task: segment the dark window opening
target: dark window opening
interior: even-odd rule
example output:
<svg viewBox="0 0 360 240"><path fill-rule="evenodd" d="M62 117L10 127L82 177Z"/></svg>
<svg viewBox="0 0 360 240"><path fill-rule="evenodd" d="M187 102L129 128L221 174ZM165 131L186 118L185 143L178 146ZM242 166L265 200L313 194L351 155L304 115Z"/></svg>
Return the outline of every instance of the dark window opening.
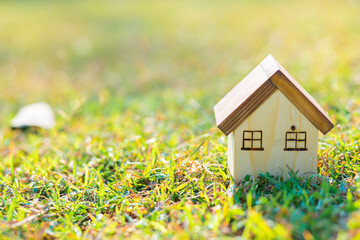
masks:
<svg viewBox="0 0 360 240"><path fill-rule="evenodd" d="M243 145L241 149L242 150L252 150L261 151L265 149L262 146L262 131L260 130L256 130L258 131L243 131Z"/></svg>

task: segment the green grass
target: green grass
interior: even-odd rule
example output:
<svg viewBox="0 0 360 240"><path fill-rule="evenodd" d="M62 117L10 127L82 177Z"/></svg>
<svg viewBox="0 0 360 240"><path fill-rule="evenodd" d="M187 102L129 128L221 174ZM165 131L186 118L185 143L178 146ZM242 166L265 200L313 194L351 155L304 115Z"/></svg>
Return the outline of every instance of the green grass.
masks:
<svg viewBox="0 0 360 240"><path fill-rule="evenodd" d="M360 239L360 143L360 69L359 65L360 19L360 4L356 1L214 1L61 1L35 1L1 1L0 6L0 234L0 239L29 238L93 239L122 238L150 238L199 239L239 237L261 239ZM227 192L232 185L226 163L226 137L216 128L212 108L230 89L270 52L325 108L336 125L330 133L320 138L318 173L322 178L315 183L291 173L287 181L265 174L256 180L246 179L235 189L233 198ZM11 131L8 124L20 106L37 101L48 101L55 109L57 121L56 129L48 130Z"/></svg>

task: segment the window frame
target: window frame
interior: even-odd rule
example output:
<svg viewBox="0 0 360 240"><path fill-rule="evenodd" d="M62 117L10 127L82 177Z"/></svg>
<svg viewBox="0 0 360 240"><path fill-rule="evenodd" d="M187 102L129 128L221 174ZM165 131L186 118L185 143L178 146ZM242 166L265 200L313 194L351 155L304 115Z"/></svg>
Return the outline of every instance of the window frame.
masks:
<svg viewBox="0 0 360 240"><path fill-rule="evenodd" d="M287 131L285 134L285 146L284 151L307 151L307 135L306 131ZM290 142L294 142L296 146L292 147L288 147L288 143ZM298 143L302 143L300 142L304 142L304 147L298 147ZM295 138L288 138L288 134L289 136L291 134L295 134ZM299 138L298 136L302 134L304 134L304 138Z"/></svg>
<svg viewBox="0 0 360 240"><path fill-rule="evenodd" d="M262 140L263 136L262 130L244 130L243 133L242 143L242 147L241 150L250 151L263 151L264 149L262 144ZM254 148L254 141L260 141L260 148ZM260 138L258 138L254 139L254 133L260 133ZM249 138L245 138L245 134L247 133L251 133L251 137ZM250 146L252 147L245 147L245 142L250 142Z"/></svg>

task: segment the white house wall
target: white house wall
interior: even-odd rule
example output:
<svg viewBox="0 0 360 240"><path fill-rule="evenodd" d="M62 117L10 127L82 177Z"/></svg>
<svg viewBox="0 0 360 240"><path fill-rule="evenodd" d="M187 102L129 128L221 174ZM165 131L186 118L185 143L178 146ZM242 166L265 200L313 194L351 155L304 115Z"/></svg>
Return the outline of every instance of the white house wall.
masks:
<svg viewBox="0 0 360 240"><path fill-rule="evenodd" d="M278 90L270 97L235 130L228 137L228 165L231 173L237 183L247 175L257 176L259 171L264 173L269 172L270 174L288 176L287 171L287 166L297 171L298 169L300 175L305 173L312 174L316 172L317 162L318 129ZM285 145L285 135L287 131L291 131L293 125L296 127L296 131L306 131L307 135L307 151L284 151ZM243 142L243 130L262 130L262 141L263 151L241 150Z"/></svg>

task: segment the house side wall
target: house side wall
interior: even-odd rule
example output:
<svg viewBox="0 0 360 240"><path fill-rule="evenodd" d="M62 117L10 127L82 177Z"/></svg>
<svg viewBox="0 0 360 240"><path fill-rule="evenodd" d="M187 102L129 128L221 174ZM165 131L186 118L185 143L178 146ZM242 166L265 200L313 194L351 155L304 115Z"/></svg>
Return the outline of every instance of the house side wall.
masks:
<svg viewBox="0 0 360 240"><path fill-rule="evenodd" d="M231 176L235 176L235 171L234 171L236 168L236 162L234 161L235 157L235 148L234 143L235 145L234 136L234 132L231 132L228 136L228 150L227 152L228 166Z"/></svg>
<svg viewBox="0 0 360 240"><path fill-rule="evenodd" d="M230 171L236 183L240 182L246 175L258 176L259 171L264 173L268 172L274 175L281 175L288 178L288 167L298 172L299 175L316 173L317 163L318 130L278 89L271 97L267 100L253 113L235 130L229 136L229 150L228 161ZM285 145L285 136L287 131L291 131L293 124L296 128L296 131L306 131L307 135L307 151L284 151ZM243 130L262 130L262 141L263 151L253 151L241 150L243 142Z"/></svg>

